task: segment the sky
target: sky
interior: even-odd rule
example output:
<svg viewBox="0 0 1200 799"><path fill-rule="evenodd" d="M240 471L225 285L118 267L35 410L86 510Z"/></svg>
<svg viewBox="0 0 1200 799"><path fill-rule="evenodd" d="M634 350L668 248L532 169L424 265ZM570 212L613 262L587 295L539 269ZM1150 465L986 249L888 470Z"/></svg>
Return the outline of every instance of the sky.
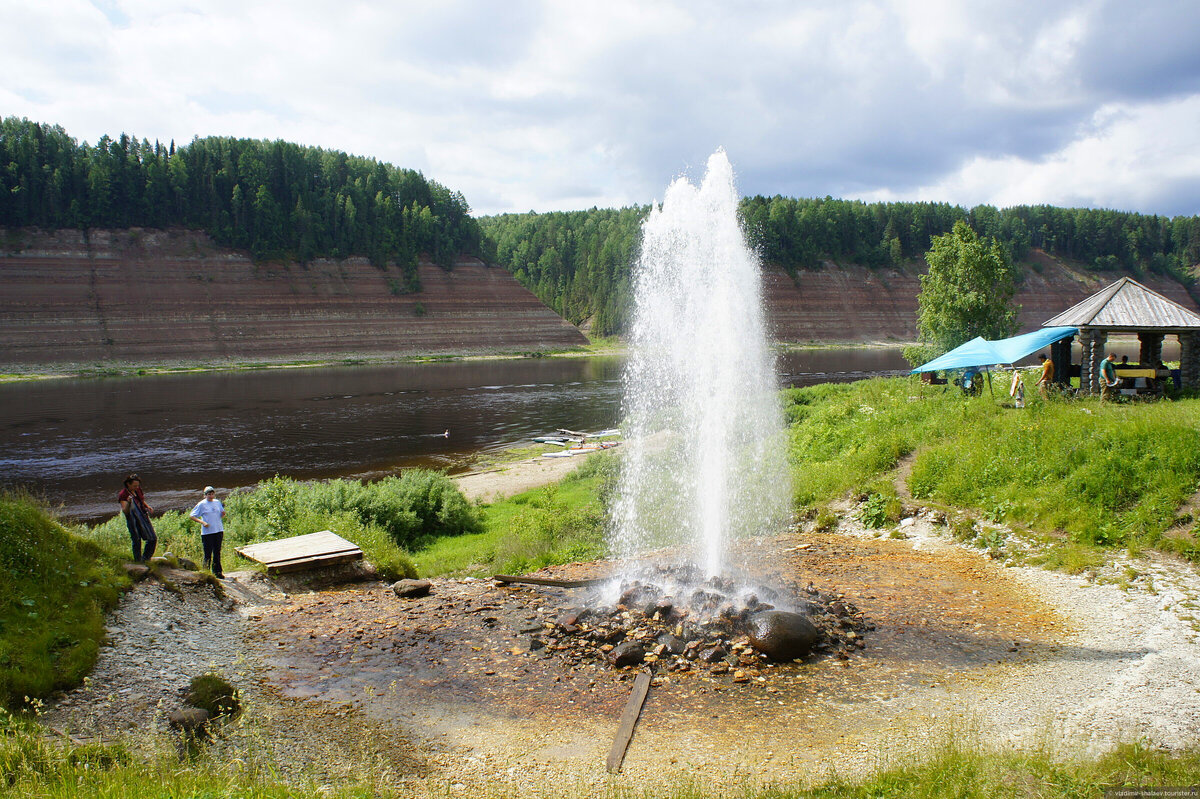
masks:
<svg viewBox="0 0 1200 799"><path fill-rule="evenodd" d="M0 114L60 125L80 142L121 134L182 144L199 135L279 139L367 156L411 169L464 194L476 214L627 206L660 200L672 178L696 174L719 146L730 155L741 194L1010 205L1027 204L1106 208L1172 215L1200 215L1200 3L1193 0L835 0L820 2L680 0L389 0L385 2L298 0L0 0L6 43L0 50Z"/></svg>

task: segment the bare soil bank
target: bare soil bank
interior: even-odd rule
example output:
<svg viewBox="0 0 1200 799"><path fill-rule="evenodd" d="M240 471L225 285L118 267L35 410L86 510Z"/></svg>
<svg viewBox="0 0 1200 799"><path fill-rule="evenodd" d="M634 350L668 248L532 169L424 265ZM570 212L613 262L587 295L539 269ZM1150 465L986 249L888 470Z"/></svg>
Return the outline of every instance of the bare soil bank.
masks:
<svg viewBox="0 0 1200 799"><path fill-rule="evenodd" d="M216 247L204 233L182 230L6 230L0 238L0 275L6 288L0 294L0 371L75 371L114 365L279 363L566 350L588 343L584 335L540 302L505 270L463 257L449 271L423 261L418 268L422 291L407 295L399 268L378 269L360 258L296 263L255 264L243 253ZM779 269L766 270L764 296L771 335L779 342L906 342L914 339L920 268L879 270L829 264L820 270L800 272L794 279ZM1026 272L1017 297L1023 327L1035 327L1121 275L1081 273L1035 250L1035 269ZM1161 277L1146 277L1143 283L1188 308L1198 307L1181 284Z"/></svg>
<svg viewBox="0 0 1200 799"><path fill-rule="evenodd" d="M779 341L792 342L836 340L855 341L913 341L916 336L917 297L920 292L919 275L926 271L924 263L907 271L827 264L820 270L799 272L794 280L780 269L766 272L764 296L772 335ZM1029 256L1035 268L1025 271L1014 302L1020 306L1019 319L1023 331L1040 327L1045 321L1123 276L1120 272L1081 272L1036 249ZM1188 308L1197 309L1197 303L1179 282L1159 276L1147 276L1137 279L1151 289Z"/></svg>
<svg viewBox="0 0 1200 799"><path fill-rule="evenodd" d="M374 356L461 354L561 350L587 344L587 339L520 285L508 272L464 256L448 270L424 261L418 265L421 292L406 294L404 276L397 267L377 268L361 258L294 263L255 264L245 254L216 247L207 236L190 230L5 231L0 262L5 289L0 295L0 369L70 363L124 362L128 363L321 360Z"/></svg>

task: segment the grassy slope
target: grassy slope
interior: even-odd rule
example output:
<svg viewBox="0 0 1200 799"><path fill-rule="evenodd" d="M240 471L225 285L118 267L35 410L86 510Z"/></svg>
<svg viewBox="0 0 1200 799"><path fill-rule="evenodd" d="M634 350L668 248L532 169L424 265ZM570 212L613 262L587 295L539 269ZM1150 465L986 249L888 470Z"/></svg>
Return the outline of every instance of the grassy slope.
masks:
<svg viewBox="0 0 1200 799"><path fill-rule="evenodd" d="M77 685L92 668L104 635L104 611L114 606L127 579L118 569L119 559L114 553L65 529L46 512L24 497L0 493L0 708L24 705L27 697L42 697L59 688Z"/></svg>
<svg viewBox="0 0 1200 799"><path fill-rule="evenodd" d="M790 458L795 466L795 497L799 506L816 506L848 493L892 492L891 472L903 457L915 453L909 486L914 496L973 510L995 521L1005 521L1088 545L1161 548L1200 561L1200 545L1194 535L1181 535L1176 530L1190 520L1176 518L1177 510L1200 486L1200 399L1174 402L1106 404L1094 399L1046 402L1035 396L1025 409L1015 409L988 395L972 399L924 386L904 377L795 389L785 393L785 408L791 422Z"/></svg>

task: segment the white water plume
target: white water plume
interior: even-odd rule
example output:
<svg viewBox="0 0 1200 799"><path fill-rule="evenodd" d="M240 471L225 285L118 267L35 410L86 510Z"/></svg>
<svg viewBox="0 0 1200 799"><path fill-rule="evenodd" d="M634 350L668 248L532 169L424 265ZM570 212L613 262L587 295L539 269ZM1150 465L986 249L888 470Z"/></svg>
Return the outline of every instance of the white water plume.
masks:
<svg viewBox="0 0 1200 799"><path fill-rule="evenodd" d="M728 158L720 149L708 159L706 175L698 188L682 177L670 184L661 207L654 207L643 224L643 241L633 276L634 311L630 340L631 353L624 377L624 433L627 443L614 511L614 551L621 557L632 560L652 547L681 546L708 577L725 570L726 545L729 539L781 530L787 515L790 491L773 358L768 346L761 299L761 277L758 259L748 247L737 219L738 199Z"/></svg>

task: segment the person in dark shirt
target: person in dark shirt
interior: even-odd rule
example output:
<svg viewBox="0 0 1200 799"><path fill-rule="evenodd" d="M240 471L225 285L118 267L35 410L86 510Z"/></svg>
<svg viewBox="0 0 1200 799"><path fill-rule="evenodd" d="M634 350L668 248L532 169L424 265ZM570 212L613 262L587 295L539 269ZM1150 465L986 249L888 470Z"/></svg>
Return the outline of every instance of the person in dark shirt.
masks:
<svg viewBox="0 0 1200 799"><path fill-rule="evenodd" d="M130 474L124 481L124 487L117 497L131 537L133 560L137 562L146 562L152 557L156 548L157 538L149 517L154 510L147 504L138 474Z"/></svg>

